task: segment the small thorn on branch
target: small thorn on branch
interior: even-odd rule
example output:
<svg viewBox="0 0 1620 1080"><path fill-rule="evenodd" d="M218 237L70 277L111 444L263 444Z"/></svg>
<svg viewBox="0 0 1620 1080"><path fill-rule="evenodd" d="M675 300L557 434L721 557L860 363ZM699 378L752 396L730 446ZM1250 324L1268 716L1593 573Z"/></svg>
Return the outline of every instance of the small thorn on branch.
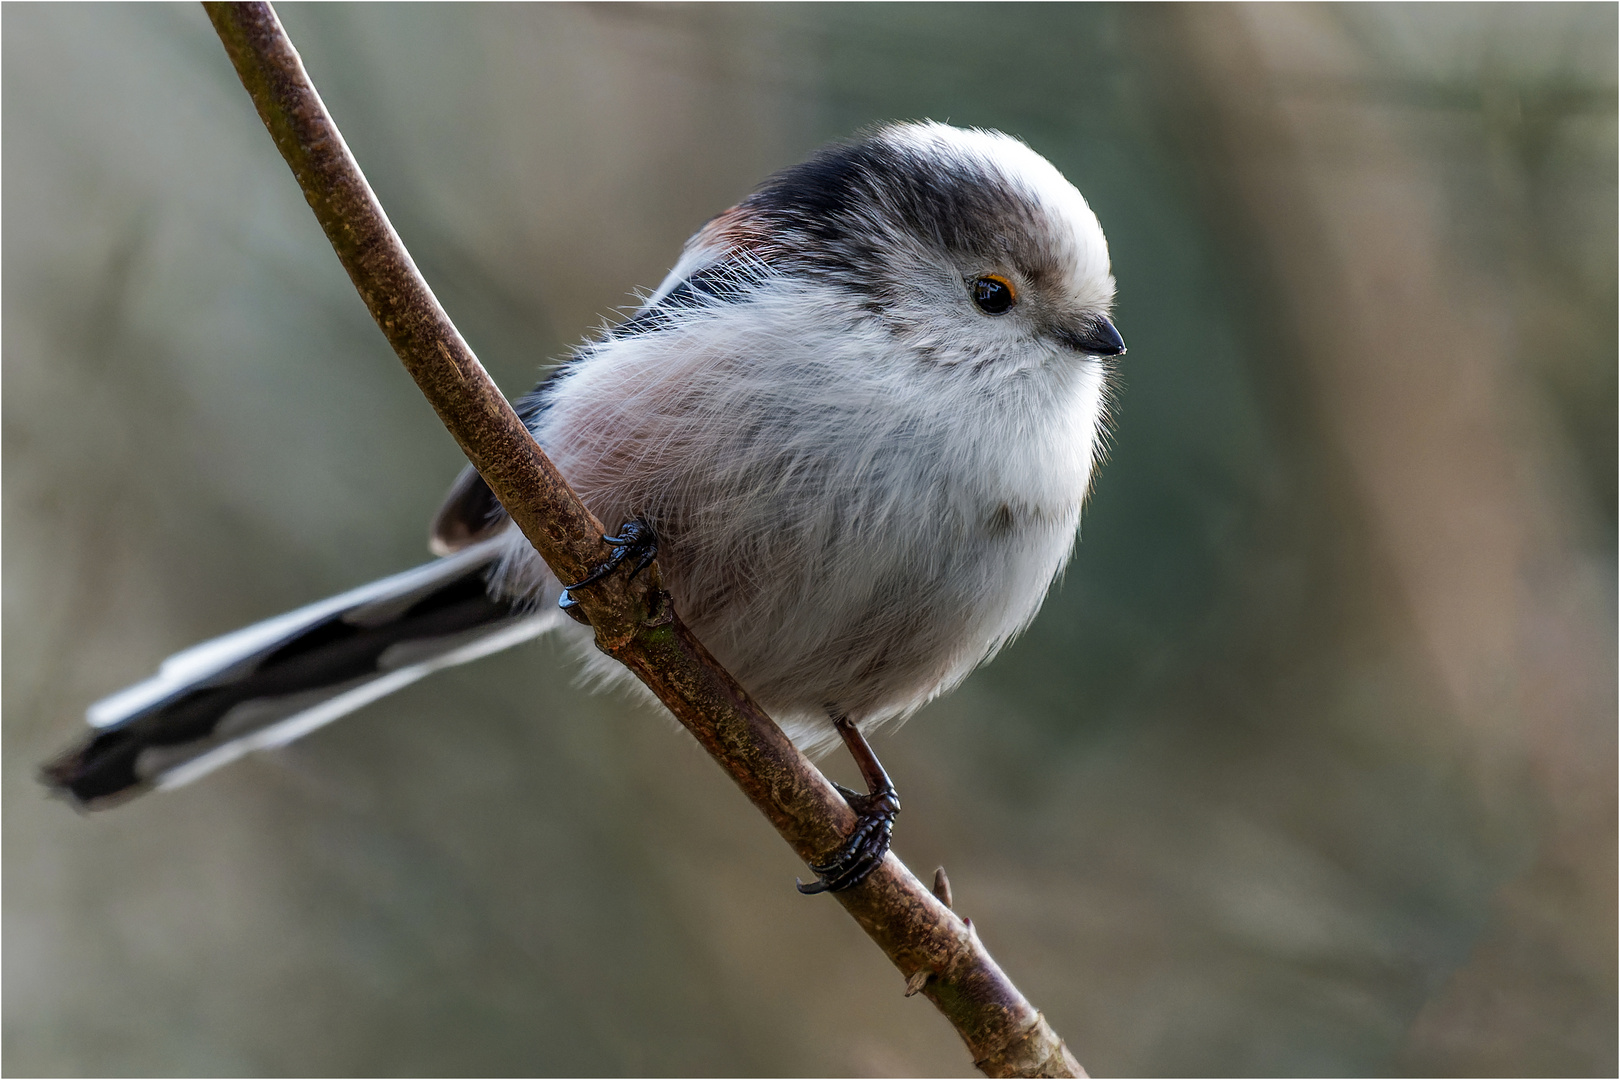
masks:
<svg viewBox="0 0 1620 1080"><path fill-rule="evenodd" d="M907 978L904 996L909 998L920 991L933 974L926 969L920 969Z"/></svg>
<svg viewBox="0 0 1620 1080"><path fill-rule="evenodd" d="M935 870L931 893L947 908L952 910L953 906L951 887L944 867L940 866Z"/></svg>

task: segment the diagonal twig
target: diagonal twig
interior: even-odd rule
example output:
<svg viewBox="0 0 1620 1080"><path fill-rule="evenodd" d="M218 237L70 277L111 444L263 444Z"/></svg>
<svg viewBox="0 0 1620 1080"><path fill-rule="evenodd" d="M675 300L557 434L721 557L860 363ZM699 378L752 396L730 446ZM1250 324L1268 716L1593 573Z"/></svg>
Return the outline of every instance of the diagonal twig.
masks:
<svg viewBox="0 0 1620 1080"><path fill-rule="evenodd" d="M517 525L562 581L578 580L609 555L602 527L551 463L461 337L417 270L332 121L272 7L266 3L203 4L257 110L367 307L419 387ZM655 566L634 579L614 574L576 594L601 649L627 665L695 736L804 861L823 861L855 826L855 815L841 796L683 625L660 586ZM989 1076L1085 1076L1052 1028L994 963L969 922L959 918L891 854L860 886L834 895L905 976L908 993L921 991L958 1030L979 1068Z"/></svg>

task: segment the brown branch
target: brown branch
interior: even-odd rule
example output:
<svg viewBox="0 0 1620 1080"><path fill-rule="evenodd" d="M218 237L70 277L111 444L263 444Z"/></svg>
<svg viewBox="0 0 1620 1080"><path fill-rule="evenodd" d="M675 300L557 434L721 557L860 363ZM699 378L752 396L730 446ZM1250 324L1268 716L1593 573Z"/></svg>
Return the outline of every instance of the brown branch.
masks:
<svg viewBox="0 0 1620 1080"><path fill-rule="evenodd" d="M519 527L562 581L577 580L607 556L602 527L547 458L441 308L390 224L314 87L269 3L204 3L232 63L346 270L384 334L435 410ZM680 622L653 568L632 581L615 574L577 595L601 649L627 665L698 739L803 860L818 862L837 848L856 820L842 797ZM906 977L908 991L925 994L958 1030L980 1069L990 1076L1085 1076L1050 1026L993 962L969 922L958 918L892 854L864 883L835 896Z"/></svg>

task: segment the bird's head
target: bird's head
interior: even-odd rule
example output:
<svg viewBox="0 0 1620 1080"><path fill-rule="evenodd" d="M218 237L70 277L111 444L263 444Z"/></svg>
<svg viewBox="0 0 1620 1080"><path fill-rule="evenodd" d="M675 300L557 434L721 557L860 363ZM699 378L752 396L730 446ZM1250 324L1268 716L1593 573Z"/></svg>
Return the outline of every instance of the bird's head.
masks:
<svg viewBox="0 0 1620 1080"><path fill-rule="evenodd" d="M997 132L923 122L885 125L855 139L826 146L804 162L771 177L741 203L712 220L690 240L683 262L711 290L724 290L725 276L750 267L834 286L920 356L932 362L1008 372L1078 357L1116 357L1126 349L1108 314L1115 290L1104 233L1084 199L1051 163L1017 139Z"/></svg>

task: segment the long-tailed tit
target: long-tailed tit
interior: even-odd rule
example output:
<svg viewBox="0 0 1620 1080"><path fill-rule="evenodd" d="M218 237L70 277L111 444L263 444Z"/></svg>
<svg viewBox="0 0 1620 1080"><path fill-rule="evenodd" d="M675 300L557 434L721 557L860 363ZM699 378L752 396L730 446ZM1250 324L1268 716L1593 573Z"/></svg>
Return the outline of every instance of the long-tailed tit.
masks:
<svg viewBox="0 0 1620 1080"><path fill-rule="evenodd" d="M1104 234L1083 198L1050 163L1018 140L995 132L911 122L885 126L780 173L696 233L663 283L632 317L584 344L520 404L529 427L587 505L604 521L627 523L616 543L629 573L656 549L663 581L693 632L807 752L848 744L872 791L849 795L862 824L807 892L857 884L885 852L899 800L863 737L956 685L1029 623L1070 554L1099 451L1109 393L1110 360L1125 349L1107 314L1115 291ZM554 630L584 635L563 613L571 600L470 468L457 481L431 529L437 561L189 649L166 660L158 675L90 707L91 739L47 768L50 781L85 805L186 782L250 750L283 744L425 675ZM599 675L624 677L616 663L586 651Z"/></svg>

